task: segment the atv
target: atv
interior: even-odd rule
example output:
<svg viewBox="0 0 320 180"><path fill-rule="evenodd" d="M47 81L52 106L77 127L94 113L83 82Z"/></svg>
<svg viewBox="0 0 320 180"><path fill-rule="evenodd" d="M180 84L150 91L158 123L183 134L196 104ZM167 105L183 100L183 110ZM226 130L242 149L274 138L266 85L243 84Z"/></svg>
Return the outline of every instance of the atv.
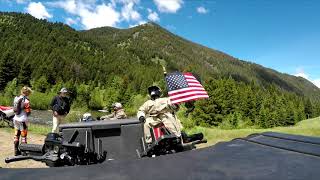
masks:
<svg viewBox="0 0 320 180"><path fill-rule="evenodd" d="M65 124L59 126L59 133L49 133L46 137L43 145L29 144L21 144L19 147L22 155L5 158L5 162L7 163L29 159L43 162L50 167L81 165L87 165L101 163L113 160L130 159L135 159L149 157L153 157L181 152L191 150L196 148L196 144L207 142L203 138L202 133L196 134L189 136L183 132L182 138L170 133L165 126L161 123L149 129L153 140L151 144L147 144L144 139L143 127L143 123L136 119L123 119L111 121L94 121Z"/></svg>

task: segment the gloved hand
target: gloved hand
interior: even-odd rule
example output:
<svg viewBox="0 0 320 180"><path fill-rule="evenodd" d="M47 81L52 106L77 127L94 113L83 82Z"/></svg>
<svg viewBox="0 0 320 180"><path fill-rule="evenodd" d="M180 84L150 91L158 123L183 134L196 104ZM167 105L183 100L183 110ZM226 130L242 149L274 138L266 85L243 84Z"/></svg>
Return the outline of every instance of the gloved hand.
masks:
<svg viewBox="0 0 320 180"><path fill-rule="evenodd" d="M144 116L140 116L139 119L140 122L143 123L144 123L146 119L145 118Z"/></svg>

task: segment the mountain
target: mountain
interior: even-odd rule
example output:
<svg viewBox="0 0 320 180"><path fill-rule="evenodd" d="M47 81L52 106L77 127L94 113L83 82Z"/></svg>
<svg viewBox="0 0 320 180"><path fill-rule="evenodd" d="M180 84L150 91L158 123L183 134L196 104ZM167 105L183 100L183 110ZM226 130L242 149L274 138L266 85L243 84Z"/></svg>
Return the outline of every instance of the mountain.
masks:
<svg viewBox="0 0 320 180"><path fill-rule="evenodd" d="M63 83L72 84L76 90L78 85L83 84L93 87L112 87L116 90L122 89L118 97L127 96L134 94L145 94L148 86L155 83L164 88L162 65L166 66L168 71L190 71L200 76L202 81L206 82L211 79L230 79L247 84L254 84L265 90L273 86L284 92L294 93L299 96L308 98L314 103L320 102L320 89L307 80L299 77L281 73L254 63L240 60L222 52L191 42L168 31L155 23L150 23L127 29L120 29L109 27L98 28L85 31L77 31L62 23L54 23L43 20L39 20L27 14L0 12L0 91L4 90L8 83L16 77L18 85L31 84L37 90L44 93L51 89L55 85Z"/></svg>
<svg viewBox="0 0 320 180"><path fill-rule="evenodd" d="M240 60L222 52L191 42L168 31L155 23L150 23L127 29L120 29L109 27L98 28L85 31L77 31L63 23L54 23L43 20L39 20L27 14L0 12L0 104L10 105L12 101L12 96L16 95L20 86L30 84L35 91L30 98L34 109L47 109L53 95L63 86L72 90L73 108L98 109L108 106L115 102L122 102L129 115L134 115L137 109L145 100L147 87L155 83L166 91L162 68L165 64L168 72L177 71L190 71L199 76L211 98L206 101L198 101L194 112L191 113L193 121L184 122L185 127L190 125L237 127L242 124L264 127L269 127L291 125L303 119L320 115L320 89L305 79L281 73L254 63Z"/></svg>
<svg viewBox="0 0 320 180"><path fill-rule="evenodd" d="M66 25L59 23L50 23L45 20L38 20L27 14L5 13L1 13L0 17L1 37L1 54L3 55L12 53L16 56L22 55L17 60L22 60L37 64L37 69L43 69L37 72L32 72L32 78L38 78L44 74L48 74L49 78L53 82L57 81L56 75L64 80L71 78L88 81L97 79L101 80L106 77L97 77L96 71L106 74L117 74L122 75L130 69L132 65L139 69L147 69L151 68L154 73L154 66L158 67L156 72L162 71L158 64L164 61L169 70L191 70L197 73L203 78L212 77L231 77L236 80L243 81L248 83L253 81L262 86L266 86L270 84L275 84L285 90L299 94L309 96L315 98L319 98L320 91L317 87L307 80L301 78L278 72L250 62L242 61L222 52L205 47L182 38L166 30L154 23L149 23L128 29L119 29L108 27L98 28L85 31L76 31ZM126 62L121 67L111 67L114 61ZM62 70L58 73L53 67ZM82 57L78 57L80 53Z"/></svg>
<svg viewBox="0 0 320 180"><path fill-rule="evenodd" d="M222 52L202 46L182 38L164 29L160 26L154 23L148 23L129 29L119 29L107 27L98 28L85 31L81 31L81 36L86 40L94 43L106 51L112 51L119 48L122 53L128 53L136 60L142 59L145 61L151 61L158 57L165 60L168 67L172 70L190 70L200 74L203 77L231 77L236 80L248 83L253 81L264 87L274 84L284 90L296 93L300 95L305 95L320 100L319 97L320 90L313 84L309 81L303 78L281 73L254 63L243 61L235 58Z"/></svg>

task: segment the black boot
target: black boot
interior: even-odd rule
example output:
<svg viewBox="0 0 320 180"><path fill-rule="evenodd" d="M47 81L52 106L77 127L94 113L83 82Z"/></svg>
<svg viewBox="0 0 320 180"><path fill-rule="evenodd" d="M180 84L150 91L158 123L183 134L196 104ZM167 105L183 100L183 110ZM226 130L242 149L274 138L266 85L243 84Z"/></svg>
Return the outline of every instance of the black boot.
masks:
<svg viewBox="0 0 320 180"><path fill-rule="evenodd" d="M19 149L19 141L15 141L17 142L14 142L14 155L16 156L21 155L21 153Z"/></svg>
<svg viewBox="0 0 320 180"><path fill-rule="evenodd" d="M199 140L202 140L203 138L203 133L198 133L189 135L183 131L181 133L183 141L183 143L187 143Z"/></svg>

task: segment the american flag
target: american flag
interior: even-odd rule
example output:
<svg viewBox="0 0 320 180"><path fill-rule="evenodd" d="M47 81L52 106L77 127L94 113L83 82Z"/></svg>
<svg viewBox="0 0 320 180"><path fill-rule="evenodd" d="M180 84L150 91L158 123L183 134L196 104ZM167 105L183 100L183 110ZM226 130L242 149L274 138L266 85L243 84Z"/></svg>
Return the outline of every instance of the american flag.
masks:
<svg viewBox="0 0 320 180"><path fill-rule="evenodd" d="M166 80L168 89L168 94L171 101L171 103L175 104L189 101L194 100L206 98L210 98L209 97L207 93L199 81L194 77L192 73L186 73L174 72L176 73L171 73L166 76Z"/></svg>

